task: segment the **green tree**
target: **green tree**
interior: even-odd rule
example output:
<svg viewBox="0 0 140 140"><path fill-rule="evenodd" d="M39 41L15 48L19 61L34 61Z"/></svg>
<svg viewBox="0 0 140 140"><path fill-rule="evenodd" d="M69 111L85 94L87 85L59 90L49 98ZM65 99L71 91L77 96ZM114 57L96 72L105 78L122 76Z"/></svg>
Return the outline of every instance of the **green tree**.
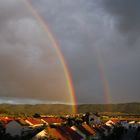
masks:
<svg viewBox="0 0 140 140"><path fill-rule="evenodd" d="M41 117L40 114L36 113L32 116L35 118L40 118Z"/></svg>

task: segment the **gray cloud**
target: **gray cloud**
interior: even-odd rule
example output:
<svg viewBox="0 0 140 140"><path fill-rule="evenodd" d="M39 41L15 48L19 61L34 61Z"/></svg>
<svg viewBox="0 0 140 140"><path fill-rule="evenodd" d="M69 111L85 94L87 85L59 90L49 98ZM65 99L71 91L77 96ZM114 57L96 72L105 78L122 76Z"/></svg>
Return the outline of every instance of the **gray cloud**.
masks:
<svg viewBox="0 0 140 140"><path fill-rule="evenodd" d="M14 0L2 0L0 3L0 94L1 98L8 97L4 100L8 99L7 101L13 102L17 101L18 102L25 98L25 100L29 98L33 103L32 99L39 100L43 100L47 102L49 101L56 102L71 102L70 99L63 70L59 60L56 52L53 48L51 43L48 38L47 34L43 30L40 24L36 19L31 13L31 12L22 1ZM12 99L15 98L15 100Z"/></svg>
<svg viewBox="0 0 140 140"><path fill-rule="evenodd" d="M140 10L139 5L140 7L140 1L138 0L122 0L124 1L120 0L116 0L118 1L112 0L107 0L103 1L103 3L106 9L106 11L110 13L110 14L116 18L116 22L117 22L120 28L120 31L128 32L133 30L137 31L135 30L139 29L140 19L139 14Z"/></svg>
<svg viewBox="0 0 140 140"><path fill-rule="evenodd" d="M140 79L139 73L140 67L139 63L140 57L140 50L139 46L140 42L139 37L139 15L138 1L122 0L124 1L118 0L78 0L74 1L70 0L59 0L59 4L57 0L32 0L32 5L36 11L40 14L47 23L55 36L65 57L67 63L71 72L76 92L78 102L87 103L105 103L103 79L101 75L99 65L99 59L103 63L104 73L107 81L108 81L111 92L112 102L120 102L139 101L140 95L138 95ZM48 101L60 101L64 102L69 100L63 71L55 51L52 47L50 42L44 29L40 26L38 21L33 16L28 8L16 0L6 0L8 5L4 2L0 2L0 6L6 8L0 8L0 33L0 80L0 85L1 96L21 98L32 98L40 100L46 99Z"/></svg>
<svg viewBox="0 0 140 140"><path fill-rule="evenodd" d="M139 15L140 11L140 1L138 0L116 0L118 1L112 0L105 0L101 3L103 3L103 6L108 13L115 21L115 25L124 36L126 36L128 43L131 43L131 45L135 45L135 41L136 43L138 39L139 40L140 31L139 27L140 23L140 19Z"/></svg>

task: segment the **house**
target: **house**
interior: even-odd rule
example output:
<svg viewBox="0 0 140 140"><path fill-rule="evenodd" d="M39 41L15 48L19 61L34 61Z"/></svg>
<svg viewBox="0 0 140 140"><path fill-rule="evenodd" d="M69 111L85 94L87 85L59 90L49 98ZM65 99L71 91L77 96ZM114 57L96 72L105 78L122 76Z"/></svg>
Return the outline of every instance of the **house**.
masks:
<svg viewBox="0 0 140 140"><path fill-rule="evenodd" d="M5 126L5 128L6 134L10 134L12 136L17 136L15 135L19 136L23 135L24 131L26 131L27 128L28 130L29 125L22 119L12 119L14 120L10 120Z"/></svg>
<svg viewBox="0 0 140 140"><path fill-rule="evenodd" d="M138 128L139 125L137 125L139 124L134 121L130 121L128 124L132 127L134 128Z"/></svg>
<svg viewBox="0 0 140 140"><path fill-rule="evenodd" d="M121 121L120 123L122 127L127 128L125 129L129 129L130 123L129 125L128 121Z"/></svg>
<svg viewBox="0 0 140 140"><path fill-rule="evenodd" d="M105 136L109 136L112 132L111 127L110 127L106 125L101 125L100 128L102 128L104 130L104 134Z"/></svg>
<svg viewBox="0 0 140 140"><path fill-rule="evenodd" d="M67 140L67 138L64 134L60 132L58 128L53 128L49 127L47 128L48 138L52 139L55 138L59 140Z"/></svg>
<svg viewBox="0 0 140 140"><path fill-rule="evenodd" d="M137 122L138 127L140 127L140 121Z"/></svg>
<svg viewBox="0 0 140 140"><path fill-rule="evenodd" d="M65 120L59 117L44 117L40 120L43 122L47 125L52 124L60 125L61 124L65 122Z"/></svg>
<svg viewBox="0 0 140 140"><path fill-rule="evenodd" d="M88 140L97 139L99 138L98 134L96 133L94 129L92 129L92 127L86 124L81 124L83 125L76 126L72 126L71 129L72 129L77 132L77 133L83 137L83 139L87 140L88 138Z"/></svg>
<svg viewBox="0 0 140 140"><path fill-rule="evenodd" d="M33 140L39 140L47 138L47 133L45 129L43 130L38 133L32 138L30 139Z"/></svg>
<svg viewBox="0 0 140 140"><path fill-rule="evenodd" d="M100 137L99 133L95 133L97 132L93 129L94 128L86 124L81 125L94 136L94 140L98 140Z"/></svg>
<svg viewBox="0 0 140 140"><path fill-rule="evenodd" d="M6 134L10 134L12 136L21 136L24 129L24 126L25 128L28 124L22 122L25 122L19 119L17 120L12 120L8 122L5 126Z"/></svg>
<svg viewBox="0 0 140 140"><path fill-rule="evenodd" d="M78 131L77 132L79 131L83 134L86 139L87 140L92 140L94 137L93 133L90 131L86 129L84 129L86 128L81 125L80 125L76 126L76 127Z"/></svg>
<svg viewBox="0 0 140 140"><path fill-rule="evenodd" d="M27 123L31 126L34 127L39 127L44 125L44 122L41 121L41 119L32 118L28 118L24 121Z"/></svg>
<svg viewBox="0 0 140 140"><path fill-rule="evenodd" d="M100 117L97 113L95 114L96 113L92 114L89 116L90 125L94 125L99 124L101 123L100 118Z"/></svg>
<svg viewBox="0 0 140 140"><path fill-rule="evenodd" d="M60 133L65 135L65 137L69 140L84 140L82 136L75 131L70 128L71 127L65 126L61 126L59 127L58 128L58 129Z"/></svg>
<svg viewBox="0 0 140 140"><path fill-rule="evenodd" d="M83 137L83 140L86 140L86 134L85 134L79 130L76 126L72 126L71 129L75 131L77 133Z"/></svg>
<svg viewBox="0 0 140 140"><path fill-rule="evenodd" d="M87 113L85 114L86 122L87 124L92 125L90 126L96 125L101 123L100 118L100 116L96 113Z"/></svg>
<svg viewBox="0 0 140 140"><path fill-rule="evenodd" d="M93 129L96 133L97 137L93 138L96 139L94 138L99 139L104 138L105 134L104 135L105 130L103 129L100 128L102 127L96 126L97 127L93 126Z"/></svg>
<svg viewBox="0 0 140 140"><path fill-rule="evenodd" d="M112 120L110 120L105 123L105 124L113 129L116 124L117 126L118 121Z"/></svg>
<svg viewBox="0 0 140 140"><path fill-rule="evenodd" d="M5 127L3 122L1 120L0 122L0 136L5 134Z"/></svg>

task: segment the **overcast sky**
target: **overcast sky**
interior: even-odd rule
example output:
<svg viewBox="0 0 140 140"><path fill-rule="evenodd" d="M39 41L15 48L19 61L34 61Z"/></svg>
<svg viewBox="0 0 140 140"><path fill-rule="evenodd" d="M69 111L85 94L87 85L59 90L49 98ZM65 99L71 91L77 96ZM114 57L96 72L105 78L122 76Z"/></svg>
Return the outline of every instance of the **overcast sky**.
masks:
<svg viewBox="0 0 140 140"><path fill-rule="evenodd" d="M68 65L71 73L75 89L78 103L106 103L104 92L104 83L99 64L99 58L102 65L103 71L110 90L111 101L114 103L127 102L138 102L140 98L140 28L140 0L31 0L33 7L49 26L51 30L58 42ZM32 103L49 102L57 103L60 102L69 102L70 100L62 67L55 51L53 48L46 32L40 25L39 21L34 16L31 11L22 0L0 0L0 95L1 99L0 102L5 102L14 103L19 102Z"/></svg>

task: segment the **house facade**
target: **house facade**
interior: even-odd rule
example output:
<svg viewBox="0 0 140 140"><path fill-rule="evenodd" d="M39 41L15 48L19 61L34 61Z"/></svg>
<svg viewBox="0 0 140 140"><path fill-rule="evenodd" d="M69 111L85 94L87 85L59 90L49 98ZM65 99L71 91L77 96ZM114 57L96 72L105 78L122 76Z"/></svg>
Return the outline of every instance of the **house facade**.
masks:
<svg viewBox="0 0 140 140"><path fill-rule="evenodd" d="M21 124L14 120L10 121L7 125L6 123L6 134L10 134L12 136L21 136L23 128L23 126Z"/></svg>

